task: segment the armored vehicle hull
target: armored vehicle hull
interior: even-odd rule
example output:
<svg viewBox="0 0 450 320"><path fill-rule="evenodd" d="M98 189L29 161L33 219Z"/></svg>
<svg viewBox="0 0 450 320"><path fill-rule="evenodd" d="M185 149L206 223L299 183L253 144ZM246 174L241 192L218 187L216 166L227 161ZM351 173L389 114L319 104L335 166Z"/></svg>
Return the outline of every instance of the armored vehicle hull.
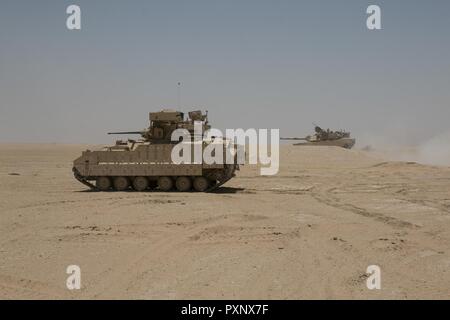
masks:
<svg viewBox="0 0 450 320"><path fill-rule="evenodd" d="M189 191L193 190L202 192L215 190L233 177L239 168L237 164L191 164L182 164L172 163L171 154L174 144L144 144L133 147L121 149L111 147L97 151L84 151L81 156L74 161L73 171L75 178L92 189L100 191L107 191L111 190L122 191L133 189L137 191L142 191L156 188L163 191L169 191L173 189L180 191Z"/></svg>
<svg viewBox="0 0 450 320"><path fill-rule="evenodd" d="M296 146L333 146L342 147L347 149L351 149L354 145L355 143L355 139L351 138L340 138L342 139L333 140L313 141L309 141L293 144Z"/></svg>

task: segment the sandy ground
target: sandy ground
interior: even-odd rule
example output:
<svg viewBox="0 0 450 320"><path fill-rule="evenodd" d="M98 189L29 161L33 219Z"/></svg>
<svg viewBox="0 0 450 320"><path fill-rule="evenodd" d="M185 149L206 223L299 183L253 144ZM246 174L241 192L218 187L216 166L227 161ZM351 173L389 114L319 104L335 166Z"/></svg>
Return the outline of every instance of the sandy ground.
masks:
<svg viewBox="0 0 450 320"><path fill-rule="evenodd" d="M381 299L450 298L450 168L428 166L405 162L383 162L368 152L327 147L303 147L283 146L281 152L281 168L278 176L262 177L256 167L246 166L216 194L137 192L90 192L72 177L71 162L87 146L73 145L3 145L0 149L0 298L54 298L199 299L225 298L254 299L283 299L340 298ZM82 290L69 291L66 287L66 267L72 264L80 265L82 275ZM366 267L373 264L381 267L381 290L368 290L366 286Z"/></svg>

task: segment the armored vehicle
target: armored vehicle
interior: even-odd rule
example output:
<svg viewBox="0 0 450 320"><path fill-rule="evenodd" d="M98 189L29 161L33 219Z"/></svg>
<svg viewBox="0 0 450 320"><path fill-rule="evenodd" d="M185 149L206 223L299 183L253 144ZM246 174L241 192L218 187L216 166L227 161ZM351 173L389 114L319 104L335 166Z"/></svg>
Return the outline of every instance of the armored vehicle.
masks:
<svg viewBox="0 0 450 320"><path fill-rule="evenodd" d="M235 171L240 169L234 153L230 165L226 159L209 164L202 161L194 161L194 152L192 152L192 161L182 162L172 162L172 150L178 143L187 143L192 150L200 144L202 152L211 142L223 144L225 158L227 152L235 152L237 148L224 140L218 142L213 140L207 141L194 130L195 126L200 126L202 132L210 128L206 114L199 111L188 112L189 118L185 120L183 112L170 110L163 110L159 112L150 112L149 117L150 123L149 128L141 131L113 132L108 134L140 134L142 139L136 140L128 139L127 141L117 140L115 145L95 151L85 150L80 157L74 160L73 171L75 178L82 183L92 189L102 191L116 190L123 191L131 188L137 191L142 191L150 189L158 189L162 191L169 191L175 188L179 191L187 192L193 189L200 192L211 191L216 189L235 176ZM172 133L177 129L184 129L190 138L187 142L183 139L172 141Z"/></svg>
<svg viewBox="0 0 450 320"><path fill-rule="evenodd" d="M298 138L296 137L292 138L288 138L282 137L281 140L301 140L306 142L296 143L293 145L300 146L335 146L342 147L347 149L351 149L355 143L355 139L350 137L350 133L342 130L336 131L332 131L329 129L325 130L315 124L315 133L302 138Z"/></svg>

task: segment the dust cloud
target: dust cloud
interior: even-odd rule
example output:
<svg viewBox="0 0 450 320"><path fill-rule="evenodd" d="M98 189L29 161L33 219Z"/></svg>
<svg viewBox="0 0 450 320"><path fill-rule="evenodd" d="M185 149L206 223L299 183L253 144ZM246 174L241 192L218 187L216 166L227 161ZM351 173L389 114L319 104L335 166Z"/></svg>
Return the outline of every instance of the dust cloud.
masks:
<svg viewBox="0 0 450 320"><path fill-rule="evenodd" d="M443 166L450 166L450 130L436 135L422 142L415 144L411 144L399 142L387 137L379 136L363 135L361 139L357 139L358 144L357 148L370 152L379 157L393 161L399 161L416 162L421 164Z"/></svg>
<svg viewBox="0 0 450 320"><path fill-rule="evenodd" d="M438 135L430 139L418 147L418 152L419 158L418 162L426 164L441 165L446 166L450 166L450 131L443 133Z"/></svg>

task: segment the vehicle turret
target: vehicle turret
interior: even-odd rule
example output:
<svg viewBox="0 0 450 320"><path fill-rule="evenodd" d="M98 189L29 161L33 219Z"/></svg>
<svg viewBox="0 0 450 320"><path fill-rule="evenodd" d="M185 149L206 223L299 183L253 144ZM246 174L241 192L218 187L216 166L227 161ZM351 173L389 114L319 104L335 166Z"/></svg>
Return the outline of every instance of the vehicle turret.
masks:
<svg viewBox="0 0 450 320"><path fill-rule="evenodd" d="M118 134L120 135L137 134L141 135L142 139L147 142L156 143L177 143L172 141L171 140L171 134L177 129L187 129L193 138L194 136L194 126L197 121L201 123L203 132L211 128L208 123L207 112L204 115L200 110L188 112L188 119L184 119L184 113L179 111L169 110L161 110L163 111L149 113L149 121L150 125L147 129L140 131L111 132L107 134Z"/></svg>

